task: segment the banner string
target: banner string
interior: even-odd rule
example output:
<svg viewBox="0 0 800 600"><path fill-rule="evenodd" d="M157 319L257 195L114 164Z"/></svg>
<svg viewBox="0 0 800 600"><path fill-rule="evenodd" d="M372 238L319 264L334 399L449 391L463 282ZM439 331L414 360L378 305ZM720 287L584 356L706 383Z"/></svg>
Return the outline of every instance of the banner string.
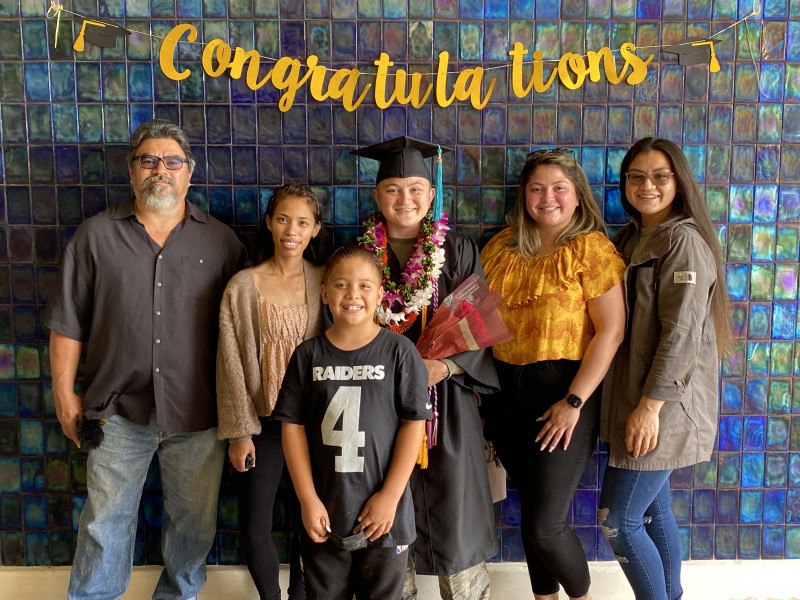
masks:
<svg viewBox="0 0 800 600"><path fill-rule="evenodd" d="M759 1L754 0L752 12L721 30L709 36L704 41L709 42L723 33L744 23L746 31L746 39L750 56L757 73L760 87L760 74L750 41L750 34L747 25L748 20L759 15L761 11ZM52 0L46 15L48 19L56 19L55 41L53 46L57 45L61 14L65 13L84 20L97 17L87 17L69 10L56 0ZM645 46L637 46L636 50L645 50L666 48L675 45L683 45L682 41L675 44L665 44ZM165 36L161 36L147 32L137 30L125 27L129 32L161 40L166 39ZM488 71L511 68L509 64L482 67L484 71ZM280 59L259 54L259 60L275 63ZM191 42L187 40L180 40L178 43L205 46L207 42ZM560 59L541 59L541 63L558 63ZM317 66L332 72L338 70L321 64ZM438 73L431 72L418 74L426 76L438 75ZM445 75L458 74L458 71L447 71ZM371 76L371 73L359 73L359 76ZM588 57L588 52L577 56L584 58ZM611 53L619 53L620 49L613 49ZM685 42L686 46L698 42ZM392 73L388 73L387 77L396 76ZM475 62L473 61L461 61L465 62Z"/></svg>

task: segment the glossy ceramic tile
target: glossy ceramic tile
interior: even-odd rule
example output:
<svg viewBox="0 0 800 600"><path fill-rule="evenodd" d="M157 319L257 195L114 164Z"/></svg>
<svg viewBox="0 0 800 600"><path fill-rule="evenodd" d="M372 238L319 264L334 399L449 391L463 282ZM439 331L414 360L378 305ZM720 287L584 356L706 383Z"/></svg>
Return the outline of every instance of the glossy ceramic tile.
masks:
<svg viewBox="0 0 800 600"><path fill-rule="evenodd" d="M63 246L81 221L130 195L124 154L131 129L155 115L182 123L199 159L188 198L247 237L252 234L274 187L289 182L313 184L338 243L357 237L359 220L375 206L370 193L377 165L349 155L352 148L405 134L455 148L444 164L445 203L458 230L483 241L501 226L516 197L517 178L529 150L562 145L574 148L606 220L615 232L627 219L618 194L619 164L631 142L653 134L680 143L700 184L723 248L735 344L722 361L718 454L712 462L673 474L673 506L680 523L686 558L800 558L800 318L797 305L800 249L800 4L778 0L762 3L763 17L720 34L715 50L721 68L712 74L706 65L680 66L675 55L648 48L653 55L645 81L635 86L609 84L604 74L572 91L555 82L545 92L514 96L507 52L517 42L549 59L633 40L641 49L717 32L751 11L751 3L732 0L591 0L584 3L553 0L316 0L305 3L274 0L77 0L70 9L122 21L128 28L164 36L176 21L194 23L204 40L216 37L270 57L315 55L331 68L357 67L365 74L358 86L363 92L380 51L407 72L434 73L441 52L450 53L450 92L459 70L481 66L496 85L490 101L479 111L463 100L442 108L430 100L420 108L395 104L382 111L369 98L353 113L334 100L316 102L301 88L290 111L281 113L276 104L280 94L268 85L254 92L241 80L203 75L202 46L182 44L177 56L192 75L179 82L165 78L158 63L159 46L140 32L113 48L72 51L74 31L62 24L56 49L42 3L25 0L0 6L0 398L0 536L5 564L69 564L74 543L72 527L85 497L85 457L70 450L55 420L41 313L53 287ZM589 558L614 558L594 523L593 509L606 454L596 454L569 514ZM149 477L135 551L136 563L159 560L160 486L156 469ZM209 560L223 565L241 562L234 490L226 490L219 501L220 533ZM518 497L514 491L498 510L499 560L522 560ZM528 53L522 79L528 82L533 71ZM275 532L279 550L285 552L285 533Z"/></svg>

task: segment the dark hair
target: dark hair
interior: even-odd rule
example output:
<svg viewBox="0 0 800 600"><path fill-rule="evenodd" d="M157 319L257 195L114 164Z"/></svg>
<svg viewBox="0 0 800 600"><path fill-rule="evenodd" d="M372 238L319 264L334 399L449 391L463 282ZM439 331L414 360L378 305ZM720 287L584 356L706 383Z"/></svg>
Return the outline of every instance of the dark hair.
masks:
<svg viewBox="0 0 800 600"><path fill-rule="evenodd" d="M570 221L555 241L558 246L588 231L601 231L606 234L606 227L593 196L587 179L582 169L578 164L573 154L559 150L531 153L520 174L517 201L506 218L506 222L512 229L514 234L508 243L516 251L528 258L535 256L541 247L541 241L536 223L527 211L525 189L530 178L539 166L550 166L558 168L567 176L574 186L578 204Z"/></svg>
<svg viewBox="0 0 800 600"><path fill-rule="evenodd" d="M676 194L673 203L674 208L686 214L692 218L701 236L711 251L715 261L717 284L713 295L711 307L715 326L718 349L722 352L729 347L732 341L731 316L727 292L725 272L722 265L720 245L702 193L687 158L679 147L673 142L663 138L648 137L640 140L633 145L623 159L620 168L620 200L627 214L639 220L642 214L628 201L626 194L626 174L631 163L638 154L656 151L662 152L670 162L676 183Z"/></svg>
<svg viewBox="0 0 800 600"><path fill-rule="evenodd" d="M327 260L324 267L323 276L323 284L327 281L331 271L342 261L353 258L358 258L364 260L373 266L379 282L382 282L383 266L379 258L356 242L350 242L335 250Z"/></svg>
<svg viewBox="0 0 800 600"><path fill-rule="evenodd" d="M265 212L265 219L262 219L257 236L255 246L255 264L260 264L274 255L274 242L272 234L266 223L266 218L272 218L279 203L286 198L295 197L305 200L311 211L316 225L322 223L320 206L316 196L308 185L290 184L277 188L268 202ZM318 235L310 241L303 254L304 258L315 264L320 264L321 250L322 241L324 237L323 232L324 228L322 226Z"/></svg>
<svg viewBox="0 0 800 600"><path fill-rule="evenodd" d="M153 119L152 121L140 124L135 130L132 135L129 144L129 150L127 156L127 164L130 165L136 155L138 148L144 140L151 138L160 139L171 139L177 142L180 146L185 156L189 171L193 173L196 162L191 150L190 144L188 138L184 132L180 127L169 121L161 119Z"/></svg>

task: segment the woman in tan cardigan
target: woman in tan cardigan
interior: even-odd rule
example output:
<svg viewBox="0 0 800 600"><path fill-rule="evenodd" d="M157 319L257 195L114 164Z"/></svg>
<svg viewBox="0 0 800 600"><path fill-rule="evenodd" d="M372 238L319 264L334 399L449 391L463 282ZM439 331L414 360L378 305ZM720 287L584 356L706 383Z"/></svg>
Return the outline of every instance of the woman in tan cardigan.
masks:
<svg viewBox="0 0 800 600"><path fill-rule="evenodd" d="M240 528L247 565L262 600L281 600L278 578L279 559L271 537L273 505L284 463L279 422L270 422L269 416L275 404L289 358L298 344L320 333L320 291L322 268L308 258L314 256L321 225L320 207L313 192L305 185L288 185L277 189L267 206L265 223L268 231L259 250L258 264L235 275L227 285L221 304L220 329L216 371L218 404L219 437L229 441L229 457L238 474ZM294 600L305 598L297 562L293 556L289 595Z"/></svg>

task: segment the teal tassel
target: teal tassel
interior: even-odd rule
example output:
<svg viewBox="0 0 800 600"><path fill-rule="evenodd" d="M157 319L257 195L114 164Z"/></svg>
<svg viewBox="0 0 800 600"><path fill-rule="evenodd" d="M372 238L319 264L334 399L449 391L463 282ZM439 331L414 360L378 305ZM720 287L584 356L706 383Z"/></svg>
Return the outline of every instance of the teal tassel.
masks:
<svg viewBox="0 0 800 600"><path fill-rule="evenodd" d="M433 222L437 222L442 218L443 206L442 171L442 151L440 146L438 146L438 152L434 160L436 164L436 172L435 195L432 211L431 218Z"/></svg>

